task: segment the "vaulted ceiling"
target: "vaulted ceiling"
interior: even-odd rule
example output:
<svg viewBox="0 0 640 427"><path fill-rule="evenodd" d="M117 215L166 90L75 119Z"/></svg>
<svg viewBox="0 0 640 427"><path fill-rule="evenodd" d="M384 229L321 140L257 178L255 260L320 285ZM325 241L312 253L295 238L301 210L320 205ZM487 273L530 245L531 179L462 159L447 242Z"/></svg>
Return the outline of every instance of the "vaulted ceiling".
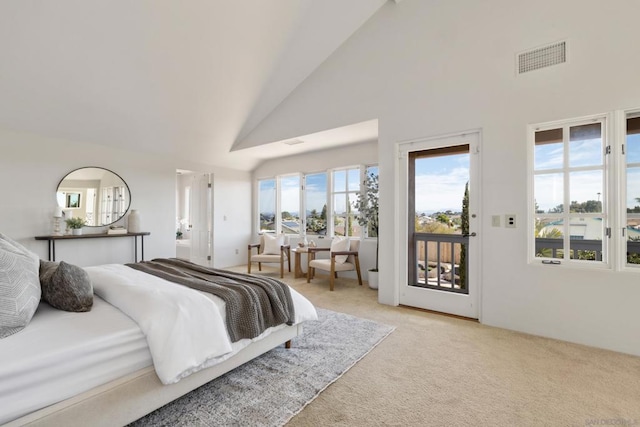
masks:
<svg viewBox="0 0 640 427"><path fill-rule="evenodd" d="M269 113L384 4L386 0L94 0L1 0L0 5L0 127L117 147L175 155L186 160L248 170L254 167L261 158L303 151L303 144L291 145L266 141L270 150L240 149L243 140ZM310 140L320 141L314 148L369 139L375 124L368 122L354 127L308 136Z"/></svg>

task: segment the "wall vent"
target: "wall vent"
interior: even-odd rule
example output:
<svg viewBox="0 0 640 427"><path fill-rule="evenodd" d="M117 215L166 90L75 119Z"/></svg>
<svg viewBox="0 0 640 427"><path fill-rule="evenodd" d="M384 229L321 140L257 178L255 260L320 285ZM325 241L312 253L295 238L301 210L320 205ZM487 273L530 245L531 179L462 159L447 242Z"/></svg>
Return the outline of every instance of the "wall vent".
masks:
<svg viewBox="0 0 640 427"><path fill-rule="evenodd" d="M562 41L524 52L517 55L517 62L518 74L522 74L531 71L563 63L565 63L567 59L566 52L566 41Z"/></svg>

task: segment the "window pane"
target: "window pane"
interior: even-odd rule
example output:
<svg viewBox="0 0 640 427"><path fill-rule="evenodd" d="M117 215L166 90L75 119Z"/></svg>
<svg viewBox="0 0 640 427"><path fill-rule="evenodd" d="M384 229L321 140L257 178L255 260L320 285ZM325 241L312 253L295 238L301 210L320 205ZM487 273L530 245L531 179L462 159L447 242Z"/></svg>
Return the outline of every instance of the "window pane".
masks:
<svg viewBox="0 0 640 427"><path fill-rule="evenodd" d="M563 166L563 139L562 137L563 129L552 129L554 130L541 131L535 132L534 161L534 166L535 170L540 170L562 168Z"/></svg>
<svg viewBox="0 0 640 427"><path fill-rule="evenodd" d="M633 135L628 135L626 142L626 155L628 164L635 163L640 163L640 134Z"/></svg>
<svg viewBox="0 0 640 427"><path fill-rule="evenodd" d="M334 235L339 236L345 236L346 222L346 193L334 195L333 202L333 211L334 231Z"/></svg>
<svg viewBox="0 0 640 427"><path fill-rule="evenodd" d="M632 168L627 168L627 185L626 189L627 199L626 205L628 213L640 213L640 167L634 167Z"/></svg>
<svg viewBox="0 0 640 427"><path fill-rule="evenodd" d="M373 165L375 166L368 166L365 171L367 177L373 176L377 177L379 176L378 167L378 166ZM377 230L375 230L373 224L369 224L369 227L367 231L367 237L374 238L372 237L377 237Z"/></svg>
<svg viewBox="0 0 640 427"><path fill-rule="evenodd" d="M306 205L306 228L307 234L314 234L326 235L327 227L327 173L319 173L306 175L305 195Z"/></svg>
<svg viewBox="0 0 640 427"><path fill-rule="evenodd" d="M289 176L280 178L280 199L281 209L280 216L282 232L286 234L299 234L300 230L300 217L299 213L300 209L300 177L296 175L297 176Z"/></svg>
<svg viewBox="0 0 640 427"><path fill-rule="evenodd" d="M627 259L627 264L640 266L640 167L627 168L627 194L626 213Z"/></svg>
<svg viewBox="0 0 640 427"><path fill-rule="evenodd" d="M348 172L348 190L351 191L359 191L360 189L360 170L361 169L358 168L354 169L349 169Z"/></svg>
<svg viewBox="0 0 640 427"><path fill-rule="evenodd" d="M571 172L569 176L570 180L570 195L569 199L571 199L570 212L575 213L585 213L602 212L602 202L601 202L603 183L603 171L587 171L585 172Z"/></svg>
<svg viewBox="0 0 640 427"><path fill-rule="evenodd" d="M563 220L554 218L537 217L535 224L535 257L554 258L563 258L563 245L564 229Z"/></svg>
<svg viewBox="0 0 640 427"><path fill-rule="evenodd" d="M275 231L276 192L276 184L275 179L269 179L265 180L259 180L258 184L259 188L259 208L260 222L259 226L261 231Z"/></svg>
<svg viewBox="0 0 640 427"><path fill-rule="evenodd" d="M569 166L572 167L602 165L603 154L601 128L601 123L594 123L570 128L569 159Z"/></svg>
<svg viewBox="0 0 640 427"><path fill-rule="evenodd" d="M603 249L604 223L602 218L582 217L572 217L570 223L569 229L570 235L570 258L589 261L600 261L603 259L602 254Z"/></svg>
<svg viewBox="0 0 640 427"><path fill-rule="evenodd" d="M358 197L357 198L358 193L353 192L348 194L349 204L351 207L348 218L348 228L347 226L348 234L346 235L360 237L362 234L362 226L358 223L357 218L358 210L355 208Z"/></svg>
<svg viewBox="0 0 640 427"><path fill-rule="evenodd" d="M536 175L534 179L534 195L536 204L538 208L537 210L548 213L563 213L563 173L558 173L556 174L548 174Z"/></svg>
<svg viewBox="0 0 640 427"><path fill-rule="evenodd" d="M346 191L346 171L344 170L337 170L333 172L333 191L335 192L342 191Z"/></svg>

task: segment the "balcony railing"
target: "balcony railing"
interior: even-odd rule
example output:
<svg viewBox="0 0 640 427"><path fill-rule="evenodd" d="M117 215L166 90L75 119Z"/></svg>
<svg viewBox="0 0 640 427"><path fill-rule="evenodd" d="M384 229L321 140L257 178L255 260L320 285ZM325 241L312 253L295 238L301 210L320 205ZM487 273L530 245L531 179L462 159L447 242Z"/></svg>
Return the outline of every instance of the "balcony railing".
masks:
<svg viewBox="0 0 640 427"><path fill-rule="evenodd" d="M536 238L535 246L536 256L550 250L550 254L544 254L544 258L563 258L562 254L564 250L563 239L541 238ZM588 251L594 253L594 261L602 261L602 256L603 240L585 240L571 239L569 250L574 251L574 255L570 258L577 259L578 257L575 251ZM640 241L627 241L627 254L640 254Z"/></svg>
<svg viewBox="0 0 640 427"><path fill-rule="evenodd" d="M460 265L462 258L461 254L463 246L468 247L468 237L460 234L448 234L414 233L415 261L412 273L413 278L411 281L413 286L423 287L458 293L468 293L468 256L465 257L464 267Z"/></svg>

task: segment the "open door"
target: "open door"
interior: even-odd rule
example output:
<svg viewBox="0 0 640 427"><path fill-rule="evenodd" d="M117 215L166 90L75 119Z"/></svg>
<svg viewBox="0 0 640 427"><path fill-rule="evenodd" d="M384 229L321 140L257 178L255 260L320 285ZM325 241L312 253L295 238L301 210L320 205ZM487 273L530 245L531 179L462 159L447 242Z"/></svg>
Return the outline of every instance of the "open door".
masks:
<svg viewBox="0 0 640 427"><path fill-rule="evenodd" d="M193 176L190 194L190 210L191 250L190 261L203 266L212 266L212 182L213 178L212 174L198 173Z"/></svg>
<svg viewBox="0 0 640 427"><path fill-rule="evenodd" d="M406 239L406 279L400 287L399 300L401 304L472 318L478 318L479 237L477 231L478 217L478 173L479 133L471 133L416 142L408 145L402 155L405 182L407 211L405 231Z"/></svg>

